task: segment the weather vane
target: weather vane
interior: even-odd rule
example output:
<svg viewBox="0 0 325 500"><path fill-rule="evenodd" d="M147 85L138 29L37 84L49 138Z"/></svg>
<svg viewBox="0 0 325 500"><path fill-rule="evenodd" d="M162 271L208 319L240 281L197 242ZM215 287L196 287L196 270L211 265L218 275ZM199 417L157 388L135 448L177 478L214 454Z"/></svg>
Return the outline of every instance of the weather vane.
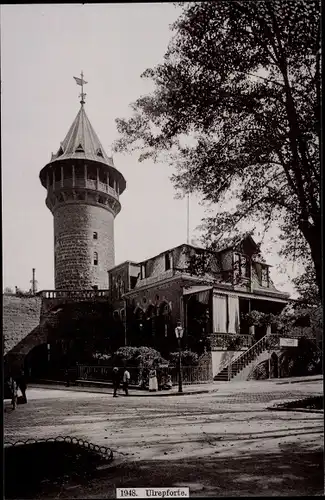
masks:
<svg viewBox="0 0 325 500"><path fill-rule="evenodd" d="M77 77L73 77L75 80L77 84L81 86L81 94L78 96L82 99L81 100L80 102L82 106L83 104L84 106L85 102L86 93L83 92L83 86L89 82L86 82L83 77L83 71L81 71L81 78Z"/></svg>

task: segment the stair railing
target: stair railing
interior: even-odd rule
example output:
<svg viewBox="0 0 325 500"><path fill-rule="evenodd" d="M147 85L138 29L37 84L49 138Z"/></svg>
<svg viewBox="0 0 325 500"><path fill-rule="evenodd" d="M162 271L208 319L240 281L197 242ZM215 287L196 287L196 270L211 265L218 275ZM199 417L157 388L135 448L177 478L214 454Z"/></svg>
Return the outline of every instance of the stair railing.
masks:
<svg viewBox="0 0 325 500"><path fill-rule="evenodd" d="M258 350L258 354L264 350L267 346L267 341L270 336L273 335L270 331L259 340L252 346L247 350L240 355L234 360L230 362L230 369L228 369L228 373L232 375L229 376L235 375L238 371L235 374L233 369L234 365L242 365L246 366L247 363L256 357L256 353Z"/></svg>

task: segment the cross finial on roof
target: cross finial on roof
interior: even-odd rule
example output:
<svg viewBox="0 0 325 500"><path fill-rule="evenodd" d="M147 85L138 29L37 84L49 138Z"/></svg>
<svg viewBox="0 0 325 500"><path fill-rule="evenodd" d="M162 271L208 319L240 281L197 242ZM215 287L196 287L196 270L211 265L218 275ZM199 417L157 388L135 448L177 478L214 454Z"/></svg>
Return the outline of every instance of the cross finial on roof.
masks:
<svg viewBox="0 0 325 500"><path fill-rule="evenodd" d="M83 86L89 82L87 82L85 81L83 77L84 77L83 71L81 71L81 78L77 77L73 77L75 80L77 84L81 86L81 94L78 96L82 99L81 100L80 102L82 106L86 103L85 102L86 93L83 92Z"/></svg>

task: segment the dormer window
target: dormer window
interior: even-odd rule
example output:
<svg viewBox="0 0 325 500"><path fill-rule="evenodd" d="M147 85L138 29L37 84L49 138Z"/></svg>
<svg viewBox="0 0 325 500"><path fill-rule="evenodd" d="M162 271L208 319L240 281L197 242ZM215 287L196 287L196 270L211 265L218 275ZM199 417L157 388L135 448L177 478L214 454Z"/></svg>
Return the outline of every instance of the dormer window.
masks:
<svg viewBox="0 0 325 500"><path fill-rule="evenodd" d="M81 144L81 142L76 149L75 152L78 153L84 153L84 150Z"/></svg>
<svg viewBox="0 0 325 500"><path fill-rule="evenodd" d="M147 269L146 262L145 264L141 264L140 271L140 279L145 279L147 276Z"/></svg>
<svg viewBox="0 0 325 500"><path fill-rule="evenodd" d="M249 259L245 255L237 253L235 253L234 256L234 276L245 278L249 278L250 276L250 270Z"/></svg>
<svg viewBox="0 0 325 500"><path fill-rule="evenodd" d="M103 153L101 149L102 148L98 148L96 153L97 155L98 156L103 157Z"/></svg>
<svg viewBox="0 0 325 500"><path fill-rule="evenodd" d="M261 282L262 286L269 287L269 270L268 266L262 266L261 273Z"/></svg>
<svg viewBox="0 0 325 500"><path fill-rule="evenodd" d="M97 266L98 264L98 253L96 252L94 252L93 257L93 264Z"/></svg>
<svg viewBox="0 0 325 500"><path fill-rule="evenodd" d="M171 256L170 252L166 252L168 253L165 253L165 271L167 271L171 269Z"/></svg>

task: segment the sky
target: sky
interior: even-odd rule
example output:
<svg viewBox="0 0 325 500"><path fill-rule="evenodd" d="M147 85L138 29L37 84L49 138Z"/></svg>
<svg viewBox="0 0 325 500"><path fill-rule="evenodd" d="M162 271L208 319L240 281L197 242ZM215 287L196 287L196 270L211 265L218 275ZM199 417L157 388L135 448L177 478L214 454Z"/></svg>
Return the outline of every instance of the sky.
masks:
<svg viewBox="0 0 325 500"><path fill-rule="evenodd" d="M129 104L152 90L151 83L139 77L144 70L161 62L171 37L170 24L174 22L180 13L180 8L168 3L123 4L1 5L1 60L2 198L3 287L29 289L32 276L32 268L36 268L38 289L54 289L54 254L53 217L45 204L46 192L39 180L39 172L50 159L51 153L57 151L79 109L79 88L72 77L84 72L86 99L85 110L106 152L111 155L111 145L118 137L114 119L130 116ZM115 264L128 260L140 261L185 242L187 238L187 201L175 199L176 192L170 180L172 168L165 164L155 164L149 160L138 164L137 154L114 154L114 163L127 180L127 188L120 198L122 210L115 220ZM288 277L298 270L289 268L278 255L279 246L274 243L272 236L265 240L264 253L267 262L272 265L271 276L277 288L292 294L294 290ZM190 238L197 238L201 233L196 229L205 213L199 197L192 196L190 202Z"/></svg>

